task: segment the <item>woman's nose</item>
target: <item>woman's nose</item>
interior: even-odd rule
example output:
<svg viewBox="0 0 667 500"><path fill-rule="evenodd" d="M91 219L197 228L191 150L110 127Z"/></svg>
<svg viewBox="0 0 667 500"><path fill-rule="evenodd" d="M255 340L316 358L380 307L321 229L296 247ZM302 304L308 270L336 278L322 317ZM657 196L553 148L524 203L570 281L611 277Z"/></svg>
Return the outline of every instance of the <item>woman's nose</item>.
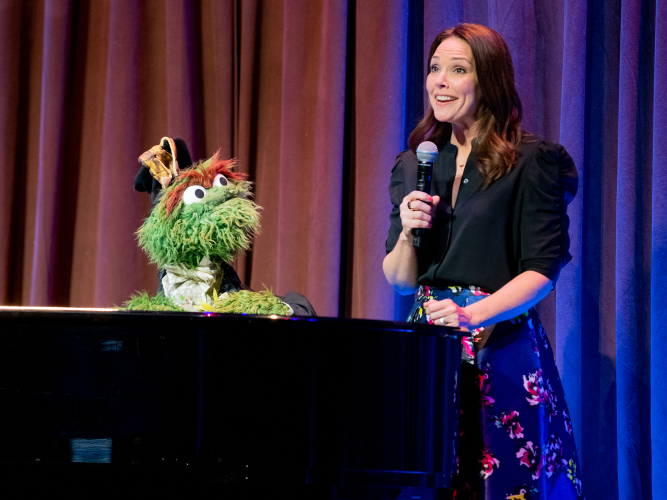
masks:
<svg viewBox="0 0 667 500"><path fill-rule="evenodd" d="M441 87L445 87L448 86L446 75L444 71L443 71L438 74L438 75L436 79L436 84Z"/></svg>

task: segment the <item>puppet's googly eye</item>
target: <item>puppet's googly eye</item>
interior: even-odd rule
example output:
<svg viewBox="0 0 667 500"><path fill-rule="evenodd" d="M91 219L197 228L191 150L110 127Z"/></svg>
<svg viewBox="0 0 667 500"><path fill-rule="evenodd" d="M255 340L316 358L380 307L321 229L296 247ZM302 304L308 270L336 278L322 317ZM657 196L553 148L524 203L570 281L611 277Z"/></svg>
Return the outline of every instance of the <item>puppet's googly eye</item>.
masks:
<svg viewBox="0 0 667 500"><path fill-rule="evenodd" d="M225 176L221 174L217 174L212 184L213 187L221 187L226 186L228 185L228 181L226 177Z"/></svg>
<svg viewBox="0 0 667 500"><path fill-rule="evenodd" d="M188 187L184 192L182 196L182 201L187 205L194 203L198 203L202 201L206 193L206 189L201 186L197 185L193 185Z"/></svg>

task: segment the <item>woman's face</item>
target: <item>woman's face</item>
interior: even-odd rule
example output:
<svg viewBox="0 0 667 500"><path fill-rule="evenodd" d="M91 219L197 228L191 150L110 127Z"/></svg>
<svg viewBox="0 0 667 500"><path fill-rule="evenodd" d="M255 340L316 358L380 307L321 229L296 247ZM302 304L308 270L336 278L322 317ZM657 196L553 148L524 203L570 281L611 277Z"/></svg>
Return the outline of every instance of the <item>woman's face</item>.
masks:
<svg viewBox="0 0 667 500"><path fill-rule="evenodd" d="M467 42L456 37L451 37L444 40L435 51L430 61L431 69L427 79L426 86L430 103L434 111L435 117L439 122L447 122L464 129L471 129L475 123L475 115L480 96L478 83L471 49Z"/></svg>

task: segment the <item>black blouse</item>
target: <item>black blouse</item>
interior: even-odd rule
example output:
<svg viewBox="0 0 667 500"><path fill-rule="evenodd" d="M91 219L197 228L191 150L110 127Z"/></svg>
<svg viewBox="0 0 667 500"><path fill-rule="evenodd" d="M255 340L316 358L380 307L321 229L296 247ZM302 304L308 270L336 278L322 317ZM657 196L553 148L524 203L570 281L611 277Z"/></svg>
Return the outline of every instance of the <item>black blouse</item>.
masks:
<svg viewBox="0 0 667 500"><path fill-rule="evenodd" d="M531 137L520 144L517 165L508 173L485 189L481 189L482 177L472 152L465 167L454 210L451 204L458 148L449 142L441 148L434 164L430 194L441 197L431 229L426 230L422 245L418 252L418 284L439 287L450 285L478 286L494 292L523 272L530 270L537 272L556 282L561 268L570 261L568 228L570 223L565 208L577 192L577 174L573 161L562 146ZM409 150L399 154L392 172L389 190L393 207L390 217L391 224L386 244L387 253L393 250L402 230L399 206L405 196L416 188L418 158Z"/></svg>

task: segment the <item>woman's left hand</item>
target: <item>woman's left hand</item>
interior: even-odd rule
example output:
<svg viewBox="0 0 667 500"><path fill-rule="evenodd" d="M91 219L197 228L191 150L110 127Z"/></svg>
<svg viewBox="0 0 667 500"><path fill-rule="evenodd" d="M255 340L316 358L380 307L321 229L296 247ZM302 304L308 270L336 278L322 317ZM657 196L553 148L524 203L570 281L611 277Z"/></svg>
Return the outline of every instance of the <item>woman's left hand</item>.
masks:
<svg viewBox="0 0 667 500"><path fill-rule="evenodd" d="M425 311L433 324L449 327L455 327L463 329L470 330L472 317L470 313L464 308L460 307L450 299L447 299L439 301L431 300L424 304Z"/></svg>

